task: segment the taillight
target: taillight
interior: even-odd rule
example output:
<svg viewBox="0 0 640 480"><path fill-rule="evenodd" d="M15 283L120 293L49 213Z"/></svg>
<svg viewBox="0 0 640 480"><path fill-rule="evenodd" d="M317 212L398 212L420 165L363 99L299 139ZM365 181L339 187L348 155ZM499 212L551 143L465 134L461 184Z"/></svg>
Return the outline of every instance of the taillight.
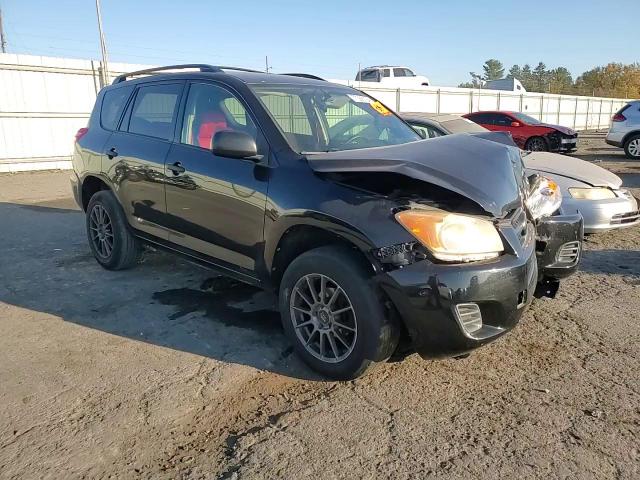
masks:
<svg viewBox="0 0 640 480"><path fill-rule="evenodd" d="M621 113L617 113L612 117L612 121L615 122L621 122L626 121L626 117Z"/></svg>
<svg viewBox="0 0 640 480"><path fill-rule="evenodd" d="M78 142L82 137L88 133L89 129L85 127L81 128L80 128L75 135L75 142Z"/></svg>

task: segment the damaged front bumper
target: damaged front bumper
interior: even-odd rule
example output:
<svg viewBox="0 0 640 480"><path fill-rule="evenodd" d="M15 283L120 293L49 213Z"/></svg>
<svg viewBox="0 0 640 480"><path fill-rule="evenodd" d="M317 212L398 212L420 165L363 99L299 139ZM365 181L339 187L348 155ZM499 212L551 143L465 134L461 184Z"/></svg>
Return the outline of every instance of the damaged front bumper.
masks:
<svg viewBox="0 0 640 480"><path fill-rule="evenodd" d="M413 349L423 358L432 358L458 356L493 341L516 326L525 308L537 294L554 295L560 279L574 272L579 262L583 230L582 217L578 214L543 218L537 222L536 241L526 242L513 251L491 260L461 264L439 264L424 260L376 275L375 280L393 303L401 318L411 339Z"/></svg>
<svg viewBox="0 0 640 480"><path fill-rule="evenodd" d="M531 302L538 278L537 263L533 242L519 255L505 255L493 260L463 264L438 264L422 261L377 276L376 281L394 304L407 329L415 350L424 358L435 358L461 355L492 341L513 328L517 323L525 307Z"/></svg>
<svg viewBox="0 0 640 480"><path fill-rule="evenodd" d="M577 270L582 251L583 228L583 219L580 213L569 215L552 216L539 219L536 228L536 252L538 259L538 265L541 279L547 278L556 280L567 277Z"/></svg>

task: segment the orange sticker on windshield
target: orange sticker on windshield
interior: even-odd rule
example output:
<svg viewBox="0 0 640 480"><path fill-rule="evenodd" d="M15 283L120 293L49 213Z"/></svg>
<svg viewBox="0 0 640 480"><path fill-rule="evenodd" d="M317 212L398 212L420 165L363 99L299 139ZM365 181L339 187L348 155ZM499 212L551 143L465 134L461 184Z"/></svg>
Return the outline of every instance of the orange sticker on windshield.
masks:
<svg viewBox="0 0 640 480"><path fill-rule="evenodd" d="M382 115L386 116L391 115L391 113L382 103L378 101L375 101L370 103L371 107L376 110L376 111Z"/></svg>

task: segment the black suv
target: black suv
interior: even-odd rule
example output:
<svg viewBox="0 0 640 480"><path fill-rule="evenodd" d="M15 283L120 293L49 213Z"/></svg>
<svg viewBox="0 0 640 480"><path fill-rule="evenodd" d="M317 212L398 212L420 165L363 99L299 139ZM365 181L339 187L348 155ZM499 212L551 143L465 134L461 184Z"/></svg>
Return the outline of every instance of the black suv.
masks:
<svg viewBox="0 0 640 480"><path fill-rule="evenodd" d="M515 325L540 284L548 294L557 286L557 279L574 271L579 259L583 223L580 216L550 217L559 204L557 188L543 178L526 178L518 149L503 134L453 135L427 141L380 102L359 91L301 74L279 75L205 65L185 65L146 70L121 76L100 92L88 125L76 134L72 182L76 200L85 212L89 245L98 262L107 269L125 269L135 264L143 243L161 247L243 281L277 292L284 329L299 355L315 370L334 378L352 378L362 374L370 364L415 350L423 357L460 356L499 337Z"/></svg>

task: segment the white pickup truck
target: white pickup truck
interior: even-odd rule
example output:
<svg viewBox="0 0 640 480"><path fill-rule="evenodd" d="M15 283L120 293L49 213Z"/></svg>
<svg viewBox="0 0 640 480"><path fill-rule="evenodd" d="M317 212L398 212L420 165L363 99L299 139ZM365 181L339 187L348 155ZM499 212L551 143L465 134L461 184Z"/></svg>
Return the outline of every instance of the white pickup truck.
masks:
<svg viewBox="0 0 640 480"><path fill-rule="evenodd" d="M362 69L358 73L355 80L361 82L374 82L378 83L382 86L396 88L410 88L422 86L430 86L430 81L426 76L415 75L411 69L400 66L380 65L382 66L373 66Z"/></svg>

